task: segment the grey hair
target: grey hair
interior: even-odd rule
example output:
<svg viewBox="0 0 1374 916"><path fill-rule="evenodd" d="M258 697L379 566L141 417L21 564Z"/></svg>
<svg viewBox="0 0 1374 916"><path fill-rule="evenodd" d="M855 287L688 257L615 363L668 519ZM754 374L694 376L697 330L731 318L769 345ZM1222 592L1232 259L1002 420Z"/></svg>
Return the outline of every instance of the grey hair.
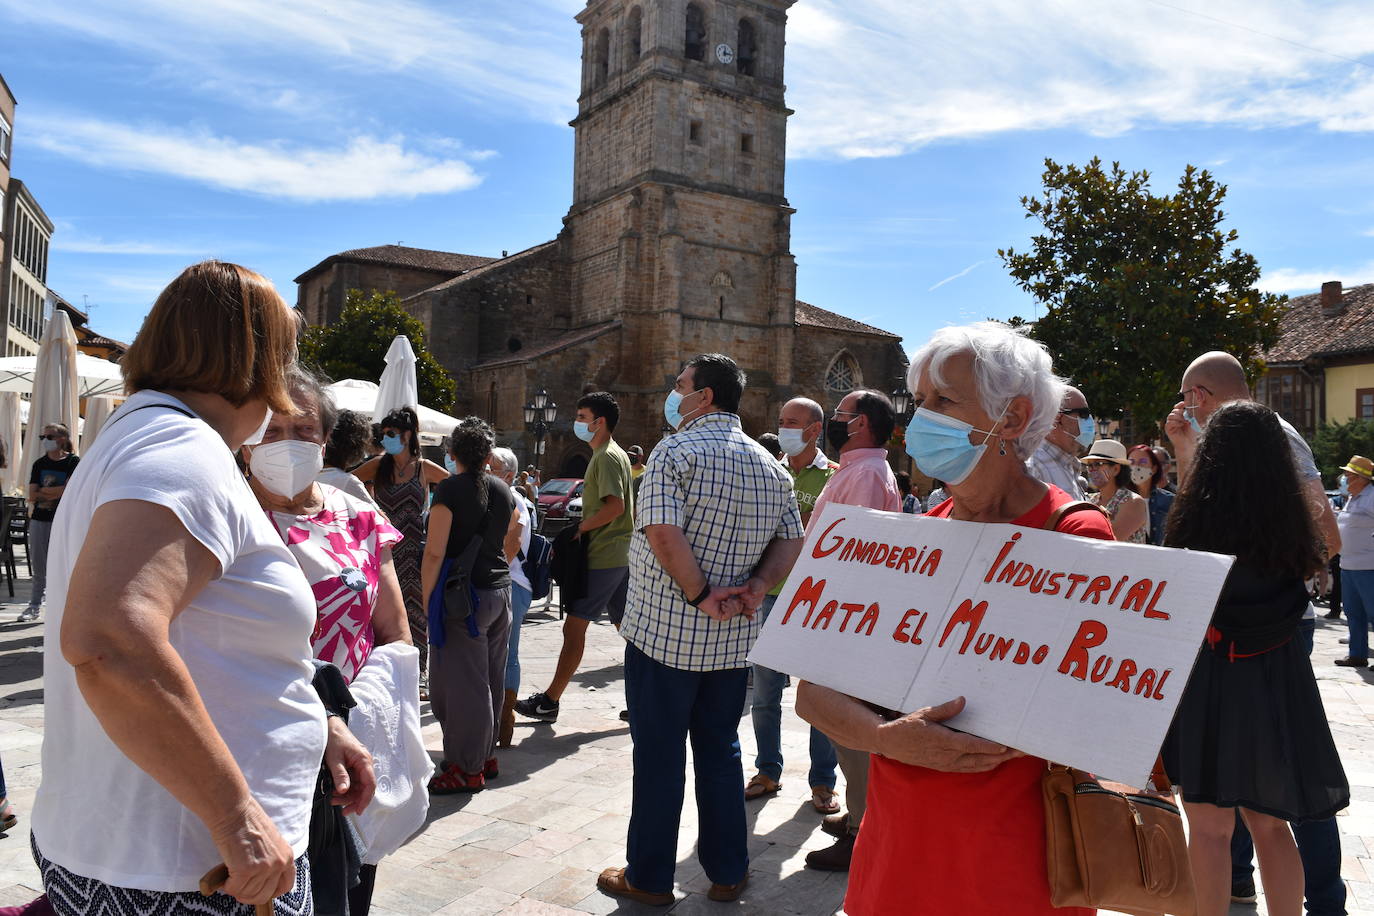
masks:
<svg viewBox="0 0 1374 916"><path fill-rule="evenodd" d="M1018 456L1026 459L1039 447L1054 425L1067 389L1067 382L1054 373L1051 356L1044 345L1029 338L1024 328L1014 328L997 321L985 321L967 325L942 328L912 356L908 377L908 389L915 391L922 372L928 369L933 382L938 385L946 384L942 372L948 358L965 353L972 354L975 380L981 405L986 413L996 420L1015 397L1027 397L1033 407L1025 432L1014 443Z"/></svg>
<svg viewBox="0 0 1374 916"><path fill-rule="evenodd" d="M502 474L515 474L519 469L518 459L512 449L505 447L495 447L491 450L490 461L495 466L499 466Z"/></svg>
<svg viewBox="0 0 1374 916"><path fill-rule="evenodd" d="M297 396L302 394L313 400L317 408L320 430L322 441L327 443L338 421L339 411L323 379L313 372L297 363L289 369L287 375L288 387L294 401L299 408Z"/></svg>

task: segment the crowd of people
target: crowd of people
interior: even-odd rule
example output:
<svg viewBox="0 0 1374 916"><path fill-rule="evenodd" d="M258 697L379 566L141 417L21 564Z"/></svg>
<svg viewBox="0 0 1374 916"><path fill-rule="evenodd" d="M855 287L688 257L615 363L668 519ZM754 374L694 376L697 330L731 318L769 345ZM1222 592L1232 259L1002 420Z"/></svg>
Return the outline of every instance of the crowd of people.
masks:
<svg viewBox="0 0 1374 916"><path fill-rule="evenodd" d="M885 394L852 390L830 412L806 397L782 404L775 429L755 438L740 421L746 374L721 353L690 357L663 402L671 433L649 452L615 441L621 406L605 391L580 396L573 432L590 447L581 518L554 542L565 619L553 677L523 700L519 633L535 593L539 480L478 416L461 419L436 462L423 457L414 409L392 410L377 425L334 406L321 380L295 363L296 315L261 276L236 265L207 261L189 268L162 293L122 364L129 396L78 464L66 428L49 425L31 483L35 618L47 595L46 726L31 841L51 906L60 913L234 912L270 902L278 913L367 913L378 864L422 824L429 796L480 792L500 771L500 749L512 743L515 716L554 723L583 658L591 623L606 615L624 642L625 718L633 741L633 784L625 863L598 876L603 892L651 905L671 905L690 742L698 819L697 853L716 902L737 900L749 881L748 807L780 792L784 775L781 727L788 673L748 665L747 656L793 568L811 517L830 503L1236 556L1163 749L1164 768L1184 799L1199 914L1213 916L1252 891L1255 850L1270 914L1345 913L1335 815L1351 797L1308 662L1315 619L1307 583L1339 553L1352 666L1367 664L1367 621L1374 598L1374 462L1355 455L1344 469L1350 500L1334 514L1307 444L1279 415L1252 400L1240 363L1224 352L1201 355L1182 377L1178 402L1162 425L1174 456L1155 443L1128 445L1101 434L1085 396L1055 374L1052 354L1018 330L992 322L941 329L912 356L908 385L915 399L904 446L928 492L891 467L889 444L902 420ZM849 872L846 913L1052 914L1041 785L1047 761L957 730L963 697L908 714L886 711L818 683L798 682L795 712L809 724L809 802L832 843L807 855L808 868ZM419 737L421 700L427 700L442 733L442 758L432 767ZM751 683L756 772L746 780L738 732ZM222 894L200 896L201 879L222 864Z"/></svg>

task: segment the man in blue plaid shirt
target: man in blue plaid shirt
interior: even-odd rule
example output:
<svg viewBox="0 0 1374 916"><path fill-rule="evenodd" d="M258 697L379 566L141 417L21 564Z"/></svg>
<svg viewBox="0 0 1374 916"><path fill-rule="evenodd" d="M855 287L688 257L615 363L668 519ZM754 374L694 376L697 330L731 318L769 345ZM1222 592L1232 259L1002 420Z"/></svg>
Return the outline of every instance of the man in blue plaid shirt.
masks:
<svg viewBox="0 0 1374 916"><path fill-rule="evenodd" d="M602 891L653 905L672 904L678 832L685 787L686 741L692 741L699 827L698 852L703 869L712 882L710 900L736 900L748 880L747 832L738 727L747 689L747 655L760 629L754 614L771 588L783 579L801 551L803 528L787 470L742 430L738 410L745 383L744 373L726 356L710 353L689 361L665 403L665 417L678 431L655 447L640 482L630 561L629 593L621 635L627 640L625 672L634 762L633 799L627 851L628 867L606 869L597 880Z"/></svg>

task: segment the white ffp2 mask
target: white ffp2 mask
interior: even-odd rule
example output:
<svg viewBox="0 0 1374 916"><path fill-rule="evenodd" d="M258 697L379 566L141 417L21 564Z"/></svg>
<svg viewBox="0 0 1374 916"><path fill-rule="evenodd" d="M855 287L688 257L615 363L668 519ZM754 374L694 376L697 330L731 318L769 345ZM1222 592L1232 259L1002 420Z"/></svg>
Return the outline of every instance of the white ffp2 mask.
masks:
<svg viewBox="0 0 1374 916"><path fill-rule="evenodd" d="M322 448L321 444L300 440L284 440L253 447L249 464L253 476L270 492L288 499L307 489L322 469Z"/></svg>

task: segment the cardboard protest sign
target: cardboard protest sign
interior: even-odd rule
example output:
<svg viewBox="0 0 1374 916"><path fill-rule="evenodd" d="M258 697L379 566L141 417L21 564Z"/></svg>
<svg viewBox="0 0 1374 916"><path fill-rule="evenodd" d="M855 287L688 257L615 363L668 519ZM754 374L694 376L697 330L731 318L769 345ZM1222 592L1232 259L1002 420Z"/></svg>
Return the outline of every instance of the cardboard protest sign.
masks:
<svg viewBox="0 0 1374 916"><path fill-rule="evenodd" d="M829 504L811 521L803 550L750 655L751 661L904 713L965 696L967 708L950 726L1115 781L1143 785L1171 721L1233 558L1220 555L1090 539L1010 525L977 524Z"/></svg>

